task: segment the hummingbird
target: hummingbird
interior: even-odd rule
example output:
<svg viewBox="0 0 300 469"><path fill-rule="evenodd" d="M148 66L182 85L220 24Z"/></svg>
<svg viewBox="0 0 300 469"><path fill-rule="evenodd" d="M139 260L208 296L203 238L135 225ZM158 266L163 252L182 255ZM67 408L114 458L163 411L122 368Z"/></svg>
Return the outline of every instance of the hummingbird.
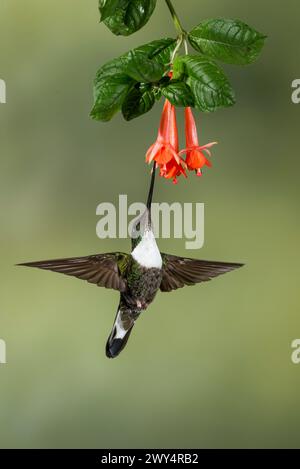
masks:
<svg viewBox="0 0 300 469"><path fill-rule="evenodd" d="M69 258L22 263L17 265L53 271L76 277L98 286L116 290L120 295L119 303L111 332L106 343L106 357L111 358L117 357L126 345L136 321L154 300L158 291L168 292L210 280L215 277L243 266L243 264L202 260L162 253L158 248L154 234L151 219L151 208L155 177L155 166L153 166L151 182L145 211L136 222L131 237L131 253L116 252Z"/></svg>

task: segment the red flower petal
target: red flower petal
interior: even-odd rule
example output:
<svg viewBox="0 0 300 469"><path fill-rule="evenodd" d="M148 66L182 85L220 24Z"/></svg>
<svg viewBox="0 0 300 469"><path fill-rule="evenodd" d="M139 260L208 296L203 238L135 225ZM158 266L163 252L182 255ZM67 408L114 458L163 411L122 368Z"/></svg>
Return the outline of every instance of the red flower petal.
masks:
<svg viewBox="0 0 300 469"><path fill-rule="evenodd" d="M176 117L176 112L174 106L166 99L164 106L160 123L157 139L155 143L151 146L147 152L146 156L146 160L149 164L154 160L160 165L166 164L174 158L179 165L180 159L178 155L179 148L178 147L178 133Z"/></svg>

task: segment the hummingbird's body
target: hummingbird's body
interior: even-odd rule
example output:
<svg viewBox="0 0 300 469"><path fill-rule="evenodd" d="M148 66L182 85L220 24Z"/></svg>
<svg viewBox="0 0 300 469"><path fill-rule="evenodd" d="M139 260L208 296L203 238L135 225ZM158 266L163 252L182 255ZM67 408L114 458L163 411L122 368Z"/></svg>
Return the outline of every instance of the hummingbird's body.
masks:
<svg viewBox="0 0 300 469"><path fill-rule="evenodd" d="M141 313L147 309L154 299L162 281L162 269L163 261L151 228L149 224L144 231L138 243L132 240L132 250L126 269L125 274L127 281L127 286L125 291L121 293L119 306L112 331L107 342L106 349L106 353L108 357L112 358L118 354L123 349L126 344L134 323Z"/></svg>
<svg viewBox="0 0 300 469"><path fill-rule="evenodd" d="M127 291L122 294L123 298L127 305L140 310L145 310L153 301L161 283L162 277L162 273L161 269L155 268L145 268L134 261L128 270Z"/></svg>
<svg viewBox="0 0 300 469"><path fill-rule="evenodd" d="M106 345L106 355L110 358L117 357L126 344L135 322L153 301L158 291L169 292L185 286L207 281L217 276L242 266L242 264L207 261L182 257L161 253L158 249L152 228L151 219L151 205L155 172L153 176L149 193L146 211L136 224L132 239L132 249L130 254L119 252L100 254L83 257L24 263L20 265L50 270L79 278L102 287L114 289L120 292L120 301L112 329Z"/></svg>

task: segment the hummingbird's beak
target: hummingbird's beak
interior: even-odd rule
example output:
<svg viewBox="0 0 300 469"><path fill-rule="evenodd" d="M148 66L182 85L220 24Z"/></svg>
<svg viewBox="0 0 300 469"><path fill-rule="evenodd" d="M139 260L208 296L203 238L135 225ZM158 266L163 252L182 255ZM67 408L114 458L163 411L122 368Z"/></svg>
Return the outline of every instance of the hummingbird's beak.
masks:
<svg viewBox="0 0 300 469"><path fill-rule="evenodd" d="M147 206L149 221L150 227L151 225L151 210L152 200L153 196L155 179L156 171L156 162L154 162L152 169L152 173L150 186L148 194L147 203L146 208Z"/></svg>
<svg viewBox="0 0 300 469"><path fill-rule="evenodd" d="M148 195L147 201L146 208L143 214L142 214L138 220L132 233L132 237L137 237L137 234L141 235L142 237L146 235L146 233L152 230L151 213L151 208L154 189L155 177L156 162L154 162L152 170L151 180Z"/></svg>
<svg viewBox="0 0 300 469"><path fill-rule="evenodd" d="M151 207L153 195L154 189L155 178L156 162L154 162L152 169L152 173L150 186L148 194L147 203L147 208L151 213Z"/></svg>

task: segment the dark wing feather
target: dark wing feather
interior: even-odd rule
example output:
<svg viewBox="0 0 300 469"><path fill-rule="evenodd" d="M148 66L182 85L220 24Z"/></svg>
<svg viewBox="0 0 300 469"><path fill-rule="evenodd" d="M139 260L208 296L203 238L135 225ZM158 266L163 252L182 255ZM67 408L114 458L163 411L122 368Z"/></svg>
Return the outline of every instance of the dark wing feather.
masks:
<svg viewBox="0 0 300 469"><path fill-rule="evenodd" d="M162 292L169 292L176 289L202 282L207 281L222 274L243 266L243 264L235 263L218 262L179 257L162 253L163 263L163 275L160 287Z"/></svg>
<svg viewBox="0 0 300 469"><path fill-rule="evenodd" d="M126 268L126 264L129 257L127 254L118 252L119 253L110 253L94 255L83 257L61 259L33 262L18 264L18 265L38 268L61 273L82 279L101 287L109 288L123 292L126 288L126 281L122 274Z"/></svg>

